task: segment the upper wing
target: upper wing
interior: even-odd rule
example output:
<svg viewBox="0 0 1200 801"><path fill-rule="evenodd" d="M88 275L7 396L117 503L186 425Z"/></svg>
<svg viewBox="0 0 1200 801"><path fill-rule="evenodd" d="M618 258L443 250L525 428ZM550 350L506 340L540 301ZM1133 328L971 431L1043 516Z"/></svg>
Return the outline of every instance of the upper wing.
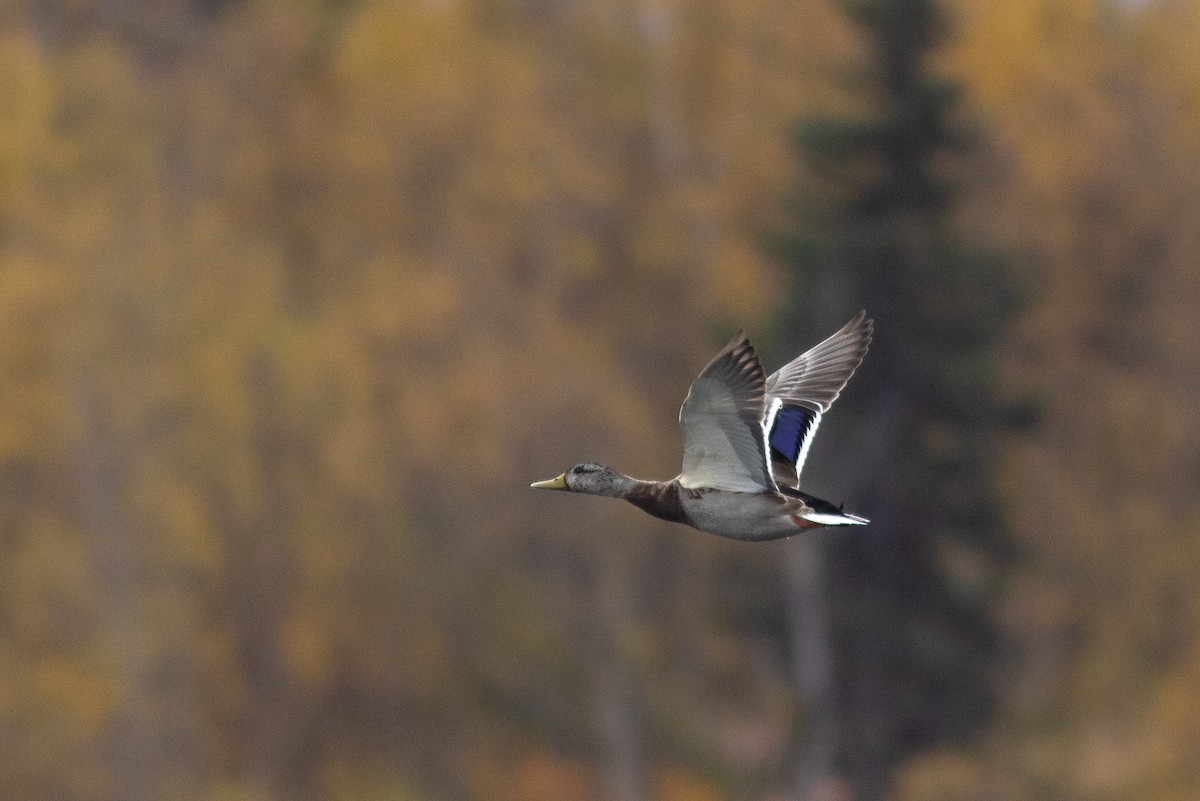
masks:
<svg viewBox="0 0 1200 801"><path fill-rule="evenodd" d="M763 427L765 378L761 364L745 334L740 332L713 360L692 384L678 416L683 434L684 451L682 470L677 480L686 488L708 488L747 492L759 492L776 488L766 461L766 446Z"/></svg>
<svg viewBox="0 0 1200 801"><path fill-rule="evenodd" d="M863 311L834 334L787 364L767 379L765 388L769 410L766 426L776 480L795 485L823 413L827 411L863 359L871 340L873 325Z"/></svg>
<svg viewBox="0 0 1200 801"><path fill-rule="evenodd" d="M822 413L827 411L862 360L871 340L873 322L865 317L865 310L861 312L837 332L781 368L767 379L765 389L767 396L780 398L785 404L796 404Z"/></svg>

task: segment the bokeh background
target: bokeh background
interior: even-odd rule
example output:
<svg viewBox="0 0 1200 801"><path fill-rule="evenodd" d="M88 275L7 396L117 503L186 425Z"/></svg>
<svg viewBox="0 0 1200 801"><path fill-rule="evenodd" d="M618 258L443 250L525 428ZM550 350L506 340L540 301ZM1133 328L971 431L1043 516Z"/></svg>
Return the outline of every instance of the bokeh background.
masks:
<svg viewBox="0 0 1200 801"><path fill-rule="evenodd" d="M439 801L920 801L1200 799L1200 6L1192 2L827 0L69 0L59 3L2 1L0 16L0 798L54 801L135 799ZM649 518L625 503L529 491L528 483L593 459L645 478L674 476L681 452L675 417L688 383L735 328L750 332L770 371L866 307L877 319L876 342L809 455L807 489L873 518L873 526L762 544L728 542Z"/></svg>

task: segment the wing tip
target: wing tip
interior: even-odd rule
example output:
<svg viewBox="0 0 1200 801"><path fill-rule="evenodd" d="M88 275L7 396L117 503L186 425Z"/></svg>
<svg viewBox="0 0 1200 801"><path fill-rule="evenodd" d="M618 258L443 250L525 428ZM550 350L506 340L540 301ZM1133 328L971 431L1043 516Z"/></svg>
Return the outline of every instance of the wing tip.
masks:
<svg viewBox="0 0 1200 801"><path fill-rule="evenodd" d="M873 336L874 330L874 322L873 318L867 317L867 312L865 308L859 311L837 334L848 334L854 332L861 333L863 340L863 350L864 354Z"/></svg>

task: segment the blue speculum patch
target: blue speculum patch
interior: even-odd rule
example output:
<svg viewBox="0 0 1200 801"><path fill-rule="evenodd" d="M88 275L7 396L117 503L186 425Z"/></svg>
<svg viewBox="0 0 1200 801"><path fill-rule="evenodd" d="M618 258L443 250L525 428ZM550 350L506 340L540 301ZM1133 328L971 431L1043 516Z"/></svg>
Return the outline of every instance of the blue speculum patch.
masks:
<svg viewBox="0 0 1200 801"><path fill-rule="evenodd" d="M770 447L789 461L795 463L805 438L809 431L816 416L814 411L797 406L784 405L777 412L769 438Z"/></svg>

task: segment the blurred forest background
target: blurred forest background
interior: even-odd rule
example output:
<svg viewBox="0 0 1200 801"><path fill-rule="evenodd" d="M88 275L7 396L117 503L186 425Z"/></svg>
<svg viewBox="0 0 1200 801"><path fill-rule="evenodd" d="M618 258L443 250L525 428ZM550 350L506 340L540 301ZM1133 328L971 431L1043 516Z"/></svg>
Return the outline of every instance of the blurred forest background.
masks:
<svg viewBox="0 0 1200 801"><path fill-rule="evenodd" d="M1200 798L1200 52L1200 4L1162 0L946 0L941 23L926 2L801 0L167 0L3 1L0 16L0 797L16 799L802 801ZM675 475L681 454L675 414L690 381L734 328L746 327L772 370L863 308L877 317L876 344L813 447L806 488L875 519L871 527L763 544L728 542L653 519L624 504L532 492L527 484L589 459L649 478Z"/></svg>

